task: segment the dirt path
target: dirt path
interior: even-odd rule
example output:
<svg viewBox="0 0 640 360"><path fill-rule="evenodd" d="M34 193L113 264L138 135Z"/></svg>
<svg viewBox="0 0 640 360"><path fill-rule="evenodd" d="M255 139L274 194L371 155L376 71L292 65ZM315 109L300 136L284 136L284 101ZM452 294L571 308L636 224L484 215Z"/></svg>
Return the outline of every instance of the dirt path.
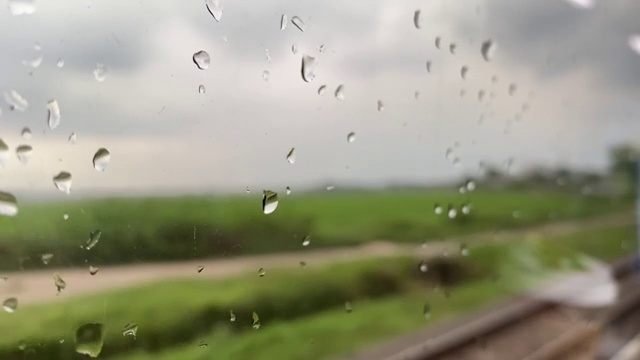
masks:
<svg viewBox="0 0 640 360"><path fill-rule="evenodd" d="M0 280L0 300L10 297L17 297L21 305L56 301L84 294L100 292L168 279L183 278L223 278L247 272L257 272L259 268L272 269L278 267L299 267L302 260L310 267L331 263L345 262L360 259L406 255L424 258L439 256L445 252L452 253L458 251L460 242L500 242L523 237L533 233L548 236L600 228L633 224L634 220L633 213L620 213L590 219L559 222L523 229L475 234L438 242L431 242L425 248L417 245L398 244L382 241L377 241L357 247L302 251L268 255L246 256L227 259L205 259L192 261L111 266L104 266L95 276L91 276L86 268L51 269L25 272L4 273L5 281ZM67 284L65 291L58 297L52 275L58 272ZM201 273L197 272L198 266L205 266Z"/></svg>

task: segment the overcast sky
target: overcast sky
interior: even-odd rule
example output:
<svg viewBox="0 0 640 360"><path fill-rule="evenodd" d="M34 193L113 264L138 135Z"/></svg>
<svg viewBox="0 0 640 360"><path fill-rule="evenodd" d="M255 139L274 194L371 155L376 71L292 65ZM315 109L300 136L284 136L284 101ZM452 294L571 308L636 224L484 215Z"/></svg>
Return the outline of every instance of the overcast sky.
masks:
<svg viewBox="0 0 640 360"><path fill-rule="evenodd" d="M44 193L62 199L67 196L54 188L51 177L63 170L73 174L72 194L125 193L243 192L248 185L256 193L266 187L281 191L289 184L294 190L322 184L357 184L374 187L397 182L430 183L478 173L480 161L500 165L512 157L515 171L538 165L604 169L607 164L607 148L620 141L637 141L639 134L640 56L629 47L629 37L640 32L640 2L633 0L605 0L585 8L564 0L374 1L222 0L224 11L220 23L207 11L204 0L180 1L145 0L139 1L36 1L34 14L12 15L10 2L0 0L0 91L16 90L30 103L26 111L11 111L7 102L0 103L0 136L13 152L21 144L33 145L33 159L23 166L13 154L0 173L0 189L21 196ZM303 53L317 58L316 76L310 83L303 81L300 70ZM52 131L47 126L46 102L57 99L61 112L61 125ZM106 172L93 170L93 154L103 146L113 154ZM498 45L492 62L484 61L480 50L482 42L490 38ZM207 70L198 69L191 56L202 49L210 54L211 64ZM108 77L100 83L93 75L96 62L107 66ZM302 33L289 21L296 15L306 23ZM22 139L19 131L25 126L32 128L32 140ZM296 148L296 163L290 165L285 158L292 146ZM334 90L344 83L344 101L335 99ZM37 69L25 64L41 55L44 59ZM414 11L421 9L420 30L414 26ZM279 30L283 13L289 20L286 30ZM72 131L78 133L75 145L66 141ZM347 133L356 132L356 141L347 143ZM462 65L469 68L465 81L460 75ZM328 86L324 96L317 95L320 85ZM509 96L508 87L517 83L517 91ZM438 36L442 38L440 51L433 44ZM477 98L481 89L487 94L481 103ZM456 43L455 55L449 52L450 43ZM431 73L426 72L426 61L432 61ZM378 99L384 104L384 112L378 112ZM455 148L451 157L444 156L450 147ZM198 86L205 85L206 93L199 93ZM452 165L457 156L461 166Z"/></svg>

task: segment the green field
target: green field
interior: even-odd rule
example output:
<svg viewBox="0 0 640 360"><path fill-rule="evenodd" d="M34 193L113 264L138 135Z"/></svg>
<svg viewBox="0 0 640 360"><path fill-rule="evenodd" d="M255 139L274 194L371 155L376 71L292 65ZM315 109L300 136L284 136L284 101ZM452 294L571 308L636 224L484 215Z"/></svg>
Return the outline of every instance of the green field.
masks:
<svg viewBox="0 0 640 360"><path fill-rule="evenodd" d="M299 249L303 236L311 235L313 247L344 246L380 239L403 242L419 242L481 231L514 228L555 220L596 215L630 208L629 202L594 196L584 196L562 192L522 191L477 191L463 195L442 190L366 191L312 193L288 196L280 194L279 208L271 215L263 215L261 209L261 194L217 198L213 197L114 199L46 204L22 204L17 218L0 218L0 270L41 267L40 256L44 253L54 254L51 266L83 266L87 263L98 266L107 264L202 258L285 251ZM454 220L433 213L435 203L446 208L450 204L458 208L458 217ZM90 231L101 230L102 234L99 244L89 251L79 248L87 241ZM468 215L461 214L460 205L469 202L472 212ZM63 219L64 214L70 215L68 220Z"/></svg>
<svg viewBox="0 0 640 360"><path fill-rule="evenodd" d="M0 359L23 359L23 351L18 349L19 341L26 341L27 347L48 360L82 358L73 354L73 331L85 322L103 322L107 329L103 357L125 360L178 359L316 359L334 356L446 319L522 289L525 283L520 279L532 275L543 277L552 269L560 269L576 262L580 253L606 260L618 258L635 251L634 230L631 226L583 232L543 239L534 237L498 244L471 244L468 256L434 259L427 274L419 272L416 259L403 258L361 261L322 267L272 271L261 279L253 273L222 281L204 280L171 281L69 300L56 304L24 307L14 314L0 314ZM124 325L133 321L140 326L136 340L120 334ZM254 311L260 315L261 328L253 330L251 316ZM431 307L431 318L426 321L422 311L426 302ZM344 304L351 301L353 312L345 313ZM229 322L229 309L238 316L234 323Z"/></svg>

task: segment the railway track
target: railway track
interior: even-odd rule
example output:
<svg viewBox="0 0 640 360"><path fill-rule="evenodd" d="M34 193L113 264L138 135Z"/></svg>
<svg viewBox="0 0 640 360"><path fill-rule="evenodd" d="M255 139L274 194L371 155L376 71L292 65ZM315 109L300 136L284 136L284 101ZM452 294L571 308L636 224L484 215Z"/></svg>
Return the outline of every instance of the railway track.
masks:
<svg viewBox="0 0 640 360"><path fill-rule="evenodd" d="M395 340L347 358L354 360L449 360L479 359L504 360L608 359L623 360L640 359L640 276L637 271L637 260L634 256L611 264L612 273L619 286L619 296L613 305L600 310L590 310L524 297L516 298L500 304L494 305L468 317Z"/></svg>

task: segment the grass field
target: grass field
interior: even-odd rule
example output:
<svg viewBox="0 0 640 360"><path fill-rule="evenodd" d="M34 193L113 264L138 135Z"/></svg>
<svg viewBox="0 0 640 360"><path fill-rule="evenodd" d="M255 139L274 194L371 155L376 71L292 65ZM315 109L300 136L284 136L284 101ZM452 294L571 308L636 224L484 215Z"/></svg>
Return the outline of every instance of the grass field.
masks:
<svg viewBox="0 0 640 360"><path fill-rule="evenodd" d="M261 194L216 198L167 198L115 199L45 204L23 204L17 217L0 219L0 269L43 267L39 257L44 253L55 254L50 266L83 266L88 262L97 266L106 264L185 259L285 251L300 248L303 236L311 235L313 247L342 246L380 239L405 242L424 241L480 231L521 227L554 220L589 216L630 208L629 203L596 196L583 196L561 192L491 191L476 191L465 195L441 190L384 191L380 192L331 192L287 195L281 194L279 207L272 215L263 215L261 209ZM102 230L100 242L90 251L80 248L88 239L90 231ZM446 217L446 209L449 204L458 208L458 216L454 221ZM461 214L460 205L469 202L472 212L468 215ZM444 215L434 214L435 203L445 207ZM64 214L70 215L68 220L63 219Z"/></svg>
<svg viewBox="0 0 640 360"><path fill-rule="evenodd" d="M530 274L532 267L520 264L522 254L533 260L536 269L542 277L551 269L562 268L580 253L607 260L618 258L635 251L634 227L623 227L584 232L543 239L534 236L496 245L471 244L468 256L442 259L431 264L428 273L418 271L417 260L405 258L363 261L317 268L272 271L262 279L252 274L222 281L174 281L69 300L56 304L26 307L13 314L0 314L0 359L23 359L18 344L22 339L44 359L73 359L73 330L85 322L104 322L107 328L103 357L125 360L178 359L318 359L338 355L391 336L400 334L446 319L522 289L518 274ZM121 328L131 321L140 324L137 339L122 336ZM259 314L261 326L257 331L251 328L253 311ZM422 310L426 302L431 307L431 319L425 320ZM352 302L353 313L344 312L345 301ZM237 315L236 323L229 323L229 309ZM442 279L450 279L447 286L442 285ZM436 289L444 286L448 295Z"/></svg>

